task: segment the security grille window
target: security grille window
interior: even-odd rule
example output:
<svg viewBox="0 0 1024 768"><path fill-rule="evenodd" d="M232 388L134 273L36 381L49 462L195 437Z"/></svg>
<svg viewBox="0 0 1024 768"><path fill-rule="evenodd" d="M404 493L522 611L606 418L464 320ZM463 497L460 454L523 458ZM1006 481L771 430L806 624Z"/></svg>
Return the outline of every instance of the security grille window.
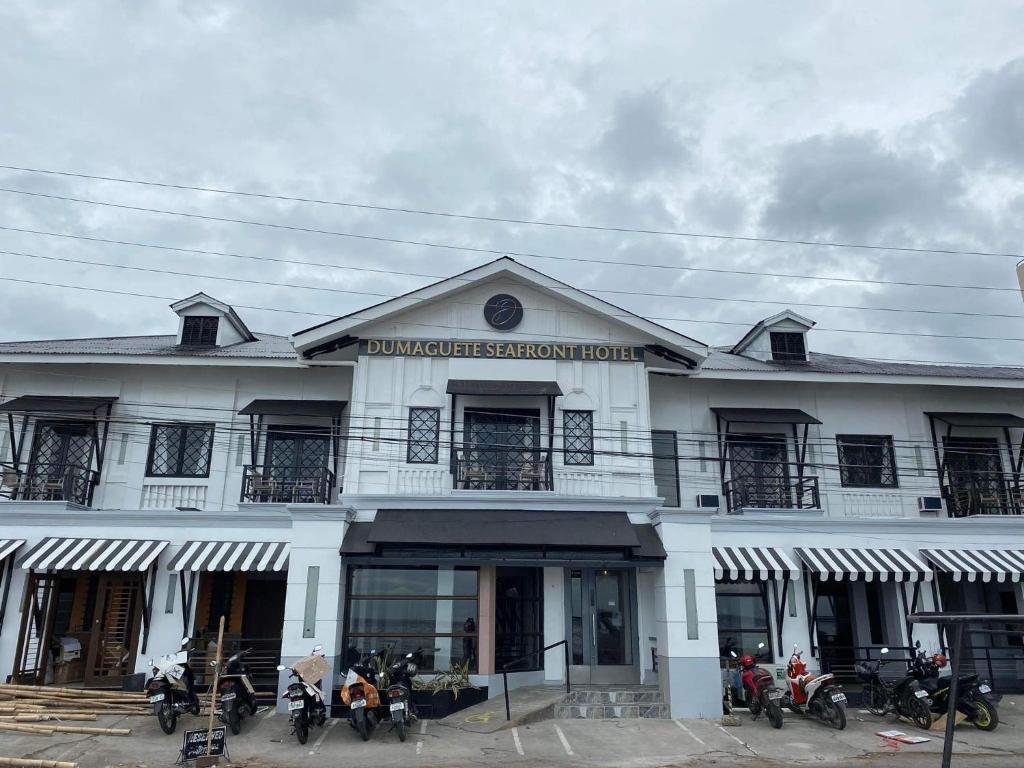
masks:
<svg viewBox="0 0 1024 768"><path fill-rule="evenodd" d="M787 362L803 362L807 360L804 334L797 332L771 332L770 336L772 356L772 360Z"/></svg>
<svg viewBox="0 0 1024 768"><path fill-rule="evenodd" d="M767 597L763 582L738 582L734 583L718 582L715 586L720 654L721 658L732 660L730 651L735 651L739 656L743 653L754 653L760 643L764 643L766 648L771 649L771 641L768 614Z"/></svg>
<svg viewBox="0 0 1024 768"><path fill-rule="evenodd" d="M188 316L184 318L181 345L186 346L216 346L219 317L213 316Z"/></svg>
<svg viewBox="0 0 1024 768"><path fill-rule="evenodd" d="M475 673L478 666L478 568L429 567L393 567L352 566L349 570L348 580L343 667L348 668L373 649L388 648L391 658L397 658L418 648L423 648L423 672L447 670L466 664L470 673Z"/></svg>
<svg viewBox="0 0 1024 768"><path fill-rule="evenodd" d="M893 488L898 486L892 436L838 435L837 440L838 459L840 467L841 482L844 487Z"/></svg>
<svg viewBox="0 0 1024 768"><path fill-rule="evenodd" d="M566 410L563 414L564 465L594 465L593 437L593 412Z"/></svg>
<svg viewBox="0 0 1024 768"><path fill-rule="evenodd" d="M411 408L409 412L408 442L407 463L418 463L433 464L438 462L439 427L440 423L440 410L436 408Z"/></svg>
<svg viewBox="0 0 1024 768"><path fill-rule="evenodd" d="M665 507L680 507L679 474L676 435L675 431L661 431L655 430L651 432L652 440L653 472L657 490L657 495L663 497Z"/></svg>
<svg viewBox="0 0 1024 768"><path fill-rule="evenodd" d="M167 424L153 426L151 436L146 476L161 477L209 477L214 428L212 424L190 424L186 425Z"/></svg>

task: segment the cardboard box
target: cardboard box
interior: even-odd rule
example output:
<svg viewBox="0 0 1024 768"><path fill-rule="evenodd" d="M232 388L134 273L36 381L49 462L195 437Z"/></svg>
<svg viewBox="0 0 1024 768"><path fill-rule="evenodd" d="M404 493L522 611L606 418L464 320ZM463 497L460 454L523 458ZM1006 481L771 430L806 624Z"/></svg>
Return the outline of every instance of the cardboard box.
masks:
<svg viewBox="0 0 1024 768"><path fill-rule="evenodd" d="M59 662L54 665L53 682L54 685L63 685L68 683L81 682L84 678L84 663L82 659L77 659L69 662Z"/></svg>

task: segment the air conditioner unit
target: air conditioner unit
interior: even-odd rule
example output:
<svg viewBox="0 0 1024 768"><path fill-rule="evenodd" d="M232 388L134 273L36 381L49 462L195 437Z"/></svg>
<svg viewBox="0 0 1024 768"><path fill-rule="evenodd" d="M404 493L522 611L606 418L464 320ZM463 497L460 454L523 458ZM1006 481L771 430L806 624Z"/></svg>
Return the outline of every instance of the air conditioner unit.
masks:
<svg viewBox="0 0 1024 768"><path fill-rule="evenodd" d="M697 507L704 509L716 509L720 508L720 497L715 494L699 494L697 497Z"/></svg>
<svg viewBox="0 0 1024 768"><path fill-rule="evenodd" d="M937 516L943 509L941 497L926 496L917 498L919 512L924 516Z"/></svg>

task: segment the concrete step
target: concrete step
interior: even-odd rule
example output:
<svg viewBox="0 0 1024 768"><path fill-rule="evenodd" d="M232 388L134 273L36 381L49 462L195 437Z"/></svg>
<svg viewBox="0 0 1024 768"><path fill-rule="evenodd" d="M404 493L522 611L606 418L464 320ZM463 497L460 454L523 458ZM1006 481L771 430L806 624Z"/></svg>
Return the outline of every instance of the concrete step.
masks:
<svg viewBox="0 0 1024 768"><path fill-rule="evenodd" d="M668 719L670 715L668 705L663 703L627 703L623 704L557 704L554 708L554 718L559 719L637 719L641 718L656 719Z"/></svg>
<svg viewBox="0 0 1024 768"><path fill-rule="evenodd" d="M635 704L661 704L663 700L660 690L654 687L630 688L580 688L571 690L565 697L562 703L576 705L612 705Z"/></svg>

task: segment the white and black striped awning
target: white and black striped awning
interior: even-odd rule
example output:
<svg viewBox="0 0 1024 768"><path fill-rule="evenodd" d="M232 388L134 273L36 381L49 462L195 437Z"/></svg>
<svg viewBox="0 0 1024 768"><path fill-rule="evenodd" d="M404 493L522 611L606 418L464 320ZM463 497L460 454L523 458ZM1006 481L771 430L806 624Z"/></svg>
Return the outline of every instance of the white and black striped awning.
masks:
<svg viewBox="0 0 1024 768"><path fill-rule="evenodd" d="M955 581L965 580L972 582L979 580L987 582L1021 581L1024 577L1024 550L947 550L925 549L921 552L943 572L950 573Z"/></svg>
<svg viewBox="0 0 1024 768"><path fill-rule="evenodd" d="M132 571L145 571L168 545L166 541L150 540L64 538L48 537L28 551L19 563L23 569L45 570Z"/></svg>
<svg viewBox="0 0 1024 768"><path fill-rule="evenodd" d="M185 544L171 560L168 566L169 571L287 571L289 555L289 544L280 542L247 542L193 541Z"/></svg>
<svg viewBox="0 0 1024 768"><path fill-rule="evenodd" d="M716 579L745 580L783 580L787 578L799 579L800 571L794 562L779 548L731 547L713 547L715 562L714 574Z"/></svg>
<svg viewBox="0 0 1024 768"><path fill-rule="evenodd" d="M857 580L872 581L876 578L880 581L931 581L933 574L932 569L917 555L907 550L895 549L829 548L799 548L795 550L802 561L823 580Z"/></svg>
<svg viewBox="0 0 1024 768"><path fill-rule="evenodd" d="M5 558L9 556L25 543L25 541L20 539L0 539L0 562L3 562Z"/></svg>

